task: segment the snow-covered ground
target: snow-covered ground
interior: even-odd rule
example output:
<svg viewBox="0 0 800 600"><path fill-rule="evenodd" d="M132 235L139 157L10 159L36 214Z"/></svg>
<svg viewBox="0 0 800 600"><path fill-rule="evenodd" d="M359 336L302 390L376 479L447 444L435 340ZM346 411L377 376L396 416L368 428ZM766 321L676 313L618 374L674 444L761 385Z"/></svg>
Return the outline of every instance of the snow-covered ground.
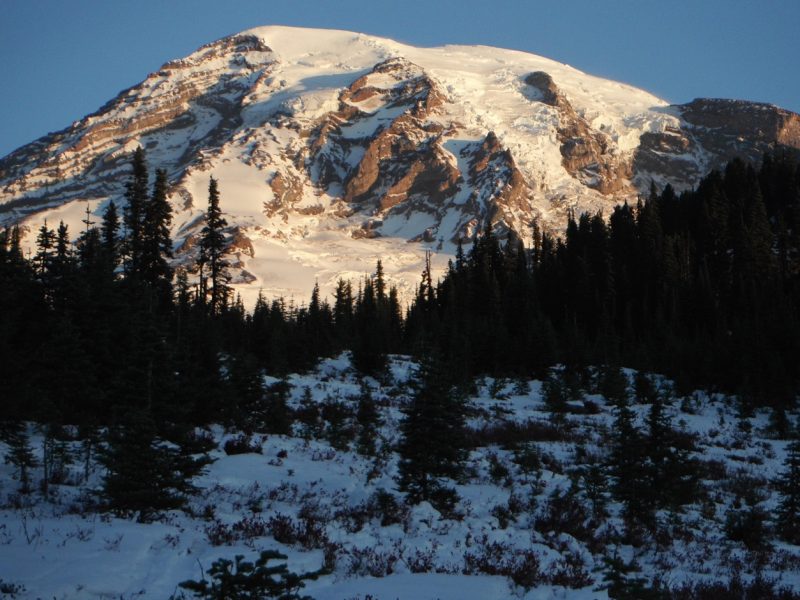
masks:
<svg viewBox="0 0 800 600"><path fill-rule="evenodd" d="M720 476L704 480L705 499L678 512L658 513L660 527L671 539L638 547L619 545L617 533L623 529L619 504L609 501L606 516L595 522L585 489L576 496L580 510L569 517L569 532L550 529L563 516L560 501L584 467L602 463L608 455L613 409L600 394L589 395L559 422L544 407L541 381L480 379L468 400L470 428L477 432L463 481L454 486L461 498L454 515L443 516L427 503L408 507L396 485L398 427L416 366L404 357L394 357L384 381L366 379L383 420L374 457L356 454L352 433L331 447L330 424L325 423L317 436L296 421L292 436L253 434L252 441L258 452L226 456L223 442L241 433L210 428L218 447L210 453L214 461L195 482L202 491L191 499L188 512L170 512L148 525L83 508L102 477L101 467L93 464L87 483L77 455L64 485L53 485L46 501L39 492L22 496L11 465L0 466L0 581L20 587L17 598L167 598L179 591L178 582L199 578L215 559L241 554L253 560L260 550L275 549L287 554L289 569L298 572L331 567L332 573L308 584L304 592L318 600L383 599L499 600L504 599L606 599L606 591L595 591L603 580L604 555L636 560L646 577L657 575L672 585L691 580L726 580L736 571L747 580L759 568L763 574L800 590L800 548L775 541L760 558L725 537L726 511L741 502L742 488L757 492L760 505L770 514L779 497L770 483L780 471L788 443L767 437L768 415L740 416L731 400L702 393L670 400L668 412L676 429L694 440L694 456L710 464ZM292 407L339 402L354 410L360 390L358 377L346 356L322 361L314 372L289 376ZM514 452L498 444L512 428L529 441ZM634 405L638 425L642 429L649 405ZM33 446L40 448L42 439L31 424ZM536 456L535 465L520 455L522 447ZM514 574L520 584L491 570Z"/></svg>

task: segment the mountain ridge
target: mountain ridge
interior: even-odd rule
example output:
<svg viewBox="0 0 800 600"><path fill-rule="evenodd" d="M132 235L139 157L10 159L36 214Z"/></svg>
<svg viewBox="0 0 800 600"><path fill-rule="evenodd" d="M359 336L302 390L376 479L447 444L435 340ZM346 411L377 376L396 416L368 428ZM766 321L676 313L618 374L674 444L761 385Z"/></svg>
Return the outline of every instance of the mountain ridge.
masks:
<svg viewBox="0 0 800 600"><path fill-rule="evenodd" d="M385 257L386 274L410 294L417 281L424 251L438 252L433 267L442 269L459 240L469 241L488 219L525 237L534 219L547 229L560 230L568 210L596 212L645 193L651 182L687 189L705 173L737 155L753 160L774 147L800 148L800 116L762 103L700 99L677 106L628 85L595 77L552 60L518 51L479 46L420 48L354 32L269 26L250 29L205 45L189 56L171 61L69 128L43 137L0 160L0 223L22 222L32 232L44 218L67 221L73 234L79 231L87 203L96 216L108 200L122 198L129 152L142 144L152 166L168 169L175 220L173 231L179 262L191 267L193 240L201 226L208 175L219 178L232 239L238 239L236 281L250 297L260 288L275 295L306 294L316 279L327 292L339 277L352 277L370 271L377 258Z"/></svg>

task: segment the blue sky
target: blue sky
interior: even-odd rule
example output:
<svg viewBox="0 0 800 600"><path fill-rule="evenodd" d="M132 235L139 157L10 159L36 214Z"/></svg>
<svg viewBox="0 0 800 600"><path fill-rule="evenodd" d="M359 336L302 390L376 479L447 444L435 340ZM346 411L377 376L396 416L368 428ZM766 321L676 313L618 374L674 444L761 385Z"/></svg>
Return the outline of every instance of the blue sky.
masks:
<svg viewBox="0 0 800 600"><path fill-rule="evenodd" d="M800 54L800 2L793 0L572 0L565 2L534 0L358 0L137 0L0 0L0 157L50 131L58 130L96 109L125 88L136 84L166 61L186 55L203 44L250 27L271 24L347 29L392 38L415 45L430 46L452 43L491 45L527 51L565 62L586 72L630 83L678 104L700 96L741 98L769 102L800 112L800 80L796 63Z"/></svg>

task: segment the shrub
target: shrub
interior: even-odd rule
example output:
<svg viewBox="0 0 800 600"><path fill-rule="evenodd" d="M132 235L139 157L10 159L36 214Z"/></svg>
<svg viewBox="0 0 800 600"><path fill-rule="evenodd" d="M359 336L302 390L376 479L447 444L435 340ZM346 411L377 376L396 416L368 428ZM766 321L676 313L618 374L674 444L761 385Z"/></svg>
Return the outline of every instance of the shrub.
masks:
<svg viewBox="0 0 800 600"><path fill-rule="evenodd" d="M261 442L258 440L254 440L252 436L248 434L242 433L237 436L226 441L223 447L224 450L227 455L233 455L251 453L261 454L262 450Z"/></svg>
<svg viewBox="0 0 800 600"><path fill-rule="evenodd" d="M349 551L348 575L361 576L384 577L395 572L395 566L401 559L399 552L388 550L384 552L372 547L354 548Z"/></svg>
<svg viewBox="0 0 800 600"><path fill-rule="evenodd" d="M389 492L382 489L377 489L370 497L367 502L367 506L372 517L376 517L380 518L380 523L382 527L403 523L408 517L408 508L405 503Z"/></svg>
<svg viewBox="0 0 800 600"><path fill-rule="evenodd" d="M748 550L758 550L764 548L767 544L767 538L768 532L764 521L766 517L763 511L756 506L753 506L746 510L733 510L729 511L726 521L725 531L728 538L732 541L743 543Z"/></svg>
<svg viewBox="0 0 800 600"><path fill-rule="evenodd" d="M557 490L550 496L536 518L536 529L541 532L549 532L566 533L580 540L585 541L591 538L593 533L597 528L597 524L592 521L589 507L576 495L575 490L572 488L562 493Z"/></svg>
<svg viewBox="0 0 800 600"><path fill-rule="evenodd" d="M508 577L516 584L528 590L545 582L545 578L540 571L539 558L533 550L513 548L507 544L499 542L488 542L486 536L478 543L481 547L480 551L464 553L464 574L470 575L480 573L491 575Z"/></svg>
<svg viewBox="0 0 800 600"><path fill-rule="evenodd" d="M727 582L713 582L685 583L681 587L670 590L671 598L675 600L717 600L722 599L765 600L800 600L800 593L786 587L777 587L776 583L758 574L751 582L745 583L737 575Z"/></svg>
<svg viewBox="0 0 800 600"><path fill-rule="evenodd" d="M7 596L11 598L15 598L19 594L23 594L27 591L24 585L3 581L5 580L0 579L0 595Z"/></svg>
<svg viewBox="0 0 800 600"><path fill-rule="evenodd" d="M512 422L507 421L485 425L478 429L467 429L467 446L473 448L497 445L509 449L513 449L522 444L530 442L576 441L575 433L566 426L558 426L548 421L530 419L522 423Z"/></svg>

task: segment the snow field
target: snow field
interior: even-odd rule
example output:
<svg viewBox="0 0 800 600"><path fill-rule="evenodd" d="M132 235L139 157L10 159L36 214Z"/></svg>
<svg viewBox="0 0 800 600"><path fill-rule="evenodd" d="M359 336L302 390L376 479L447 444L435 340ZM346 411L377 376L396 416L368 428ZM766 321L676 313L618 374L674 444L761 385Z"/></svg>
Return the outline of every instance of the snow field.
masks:
<svg viewBox="0 0 800 600"><path fill-rule="evenodd" d="M396 489L397 457L393 450L416 366L404 357L394 357L385 380L366 379L382 417L375 457L356 454L353 444L332 446L328 423L317 438L299 421L290 437L254 433L250 440L257 453L227 455L222 449L226 441L243 435L214 425L210 431L218 444L206 473L195 480L202 492L191 499L188 512L172 512L147 525L87 509L103 475L94 464L88 482L82 482L82 464L71 464L65 484L51 486L51 497L18 495L12 466L0 465L0 581L25 586L18 598L168 598L181 580L198 579L215 559L243 554L248 560L264 549L276 549L288 555L289 569L299 572L330 566L333 573L309 584L305 592L318 600L349 600L353 598L495 600L507 599L606 598L605 592L593 591L602 580L603 556L614 555L638 562L645 577L657 575L673 585L692 580L725 580L737 571L746 579L756 572L755 556L724 536L726 511L743 502L735 486L755 487L767 512L774 508L778 496L769 482L780 472L788 443L767 437L768 415L760 413L746 419L737 414L728 399L700 392L669 402L673 426L696 441L694 455L728 474L726 478L706 478L707 500L678 512L660 511L658 521L672 539L665 547L620 545L621 507L609 498L605 517L597 519L585 491L578 493L575 516L558 530L567 491L585 467L607 456L614 411L599 394L588 394L559 422L544 406L541 381L478 379L468 400L469 424L476 445L469 455L464 481L453 482L460 499L455 514L443 516L427 503L408 507ZM335 401L354 410L360 383L346 355L322 361L313 373L290 375L291 407L300 408L308 395L320 407ZM796 588L800 585L800 549L775 541L760 567L763 573ZM532 467L500 440L522 430L538 466ZM633 405L638 427L643 428L649 405ZM32 424L32 443L39 452L42 439Z"/></svg>

